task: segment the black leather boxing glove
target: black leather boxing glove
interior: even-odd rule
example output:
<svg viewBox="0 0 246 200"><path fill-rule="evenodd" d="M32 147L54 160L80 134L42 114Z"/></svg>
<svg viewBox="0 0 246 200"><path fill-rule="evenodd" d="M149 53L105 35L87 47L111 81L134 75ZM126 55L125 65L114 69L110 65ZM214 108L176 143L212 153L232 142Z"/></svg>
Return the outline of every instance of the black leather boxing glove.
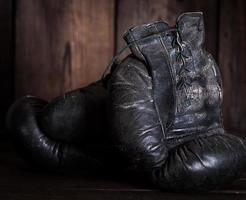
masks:
<svg viewBox="0 0 246 200"><path fill-rule="evenodd" d="M137 173L142 172L161 188L176 191L199 191L215 189L231 182L240 176L246 160L246 144L243 139L226 133L223 128L221 111L222 95L221 77L218 68L210 54L203 50L202 45L204 41L204 28L202 13L185 13L177 19L176 27L172 28L168 24L161 21L132 28L125 34L125 38L133 53L114 69L109 84L109 123L111 127L112 138L131 169Z"/></svg>
<svg viewBox="0 0 246 200"><path fill-rule="evenodd" d="M55 99L49 103L36 97L28 96L23 97L16 101L11 107L7 115L7 127L13 139L18 152L28 161L32 164L48 169L55 169L77 167L101 167L103 158L101 160L100 155L103 156L103 149L107 142L105 131L105 104L108 97L103 80L90 84L89 86L75 90Z"/></svg>

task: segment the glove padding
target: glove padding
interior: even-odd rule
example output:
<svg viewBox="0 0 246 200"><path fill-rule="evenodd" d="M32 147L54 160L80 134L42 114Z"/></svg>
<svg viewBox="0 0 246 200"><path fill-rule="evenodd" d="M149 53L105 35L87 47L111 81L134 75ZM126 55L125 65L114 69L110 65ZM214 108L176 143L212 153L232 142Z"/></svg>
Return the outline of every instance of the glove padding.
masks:
<svg viewBox="0 0 246 200"><path fill-rule="evenodd" d="M136 173L143 173L159 187L163 189L177 191L203 191L217 188L229 183L239 177L245 164L246 158L246 146L245 141L235 136L229 135L224 133L223 129L216 129L207 132L203 132L177 139L166 139L165 124L163 126L159 116L163 113L158 113L158 108L153 97L154 90L151 77L145 64L132 56L130 56L117 66L112 75L109 85L110 97L110 110L109 114L112 136L122 155L128 163L130 168L136 170Z"/></svg>
<svg viewBox="0 0 246 200"><path fill-rule="evenodd" d="M7 115L7 127L14 141L19 153L28 161L40 167L50 169L54 169L72 167L84 167L88 168L95 167L100 167L102 164L98 159L90 155L90 152L93 156L96 148L100 149L97 144L103 145L104 138L105 124L104 118L105 112L105 106L107 94L102 81L98 81L88 86L65 94L49 103L36 97L26 96L16 101L11 107Z"/></svg>
<svg viewBox="0 0 246 200"><path fill-rule="evenodd" d="M164 189L178 191L205 191L214 189L229 184L236 179L239 178L245 166L245 161L246 143L241 139L232 135L220 133L219 130L211 135L205 133L201 136L182 143L175 147L169 149L168 155L164 165L155 169L151 173L151 178L154 184Z"/></svg>
<svg viewBox="0 0 246 200"><path fill-rule="evenodd" d="M222 95L222 87L220 74L218 68L211 55L201 48L204 41L204 25L202 13L183 13L177 20L175 29L166 23L161 21L134 27L127 31L124 38L130 47L133 55L127 58L114 69L109 85L111 130L115 143L118 144L122 154L136 173L142 172L161 188L176 191L201 191L213 189L220 187L238 178L246 164L246 145L245 141L235 136L226 134L223 128L221 111Z"/></svg>

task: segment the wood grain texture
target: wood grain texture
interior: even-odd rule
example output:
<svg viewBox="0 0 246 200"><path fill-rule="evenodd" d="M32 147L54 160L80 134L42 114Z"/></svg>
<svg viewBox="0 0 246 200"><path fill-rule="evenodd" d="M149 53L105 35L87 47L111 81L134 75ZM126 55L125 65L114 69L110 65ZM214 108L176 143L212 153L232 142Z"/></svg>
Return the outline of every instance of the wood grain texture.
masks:
<svg viewBox="0 0 246 200"><path fill-rule="evenodd" d="M91 82L97 80L101 75L113 54L114 28L114 0L103 0L99 1L95 0L34 0L17 0L16 27L16 96L30 94L41 97L46 99L50 99L69 90L86 85Z"/></svg>
<svg viewBox="0 0 246 200"><path fill-rule="evenodd" d="M236 0L232 1L226 0L221 2L220 21L219 60L220 68L221 68L224 86L224 101L223 105L224 111L224 122L226 128L231 131L240 133L244 135L246 134L246 69L245 65L246 45L246 1L242 0Z"/></svg>
<svg viewBox="0 0 246 200"><path fill-rule="evenodd" d="M0 55L0 76L1 74L0 83L1 98L0 101L0 128L2 128L4 124L6 111L13 99L13 88L14 60L13 58L14 54L14 46L13 23L12 17L13 11L13 1L11 0L5 1L7 0L0 0Z"/></svg>
<svg viewBox="0 0 246 200"><path fill-rule="evenodd" d="M117 4L117 48L118 50L123 46L124 42L122 39L122 35L128 28L133 26L158 20L162 20L168 22L172 27L175 23L177 17L183 12L197 11L201 11L204 13L206 33L206 49L212 53L215 57L217 54L217 26L218 18L217 14L218 6L218 1L216 0L198 1L200 0L119 0Z"/></svg>

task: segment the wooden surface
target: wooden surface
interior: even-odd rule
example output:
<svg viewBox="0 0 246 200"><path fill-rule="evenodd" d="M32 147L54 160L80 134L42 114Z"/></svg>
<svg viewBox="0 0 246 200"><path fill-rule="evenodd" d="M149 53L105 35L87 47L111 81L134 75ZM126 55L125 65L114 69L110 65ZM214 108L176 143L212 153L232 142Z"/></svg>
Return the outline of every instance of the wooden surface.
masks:
<svg viewBox="0 0 246 200"><path fill-rule="evenodd" d="M242 134L242 135L246 135L246 66L245 68L246 60L246 1L240 0L236 0L232 1L226 0L221 5L220 17L219 54L219 62L222 73L223 78L224 90L224 120L226 127L234 132L238 132Z"/></svg>
<svg viewBox="0 0 246 200"><path fill-rule="evenodd" d="M34 1L30 0L17 0L16 25L16 94L18 96L28 94L32 94L47 99L53 98L69 90L86 85L93 80L99 79L108 62L113 55L114 27L114 20L113 16L114 0L104 0L100 1L94 0L61 0L38 0Z"/></svg>
<svg viewBox="0 0 246 200"><path fill-rule="evenodd" d="M0 145L0 199L7 200L55 200L77 200L75 199L84 200L90 199L121 200L188 200L192 199L201 200L209 199L210 200L244 200L246 197L246 176L242 178L226 188L208 193L200 194L179 194L164 192L157 189L150 185L146 186L143 182L139 183L134 183L126 177L120 177L105 175L98 175L79 172L72 172L69 174L62 173L58 174L43 172L31 169L25 165L9 144L1 140Z"/></svg>

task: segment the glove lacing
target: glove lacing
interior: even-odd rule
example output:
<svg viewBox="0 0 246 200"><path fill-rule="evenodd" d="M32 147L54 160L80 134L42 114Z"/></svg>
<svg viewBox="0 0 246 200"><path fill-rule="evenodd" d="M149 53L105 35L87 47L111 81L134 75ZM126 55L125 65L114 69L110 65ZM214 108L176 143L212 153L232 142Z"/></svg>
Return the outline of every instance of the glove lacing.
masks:
<svg viewBox="0 0 246 200"><path fill-rule="evenodd" d="M186 72L190 72L190 71L187 67L186 59L188 58L184 53L184 49L182 45L182 41L180 32L178 28L176 28L175 32L175 36L172 42L172 44L173 48L177 48L176 60L179 64L180 69L179 70L177 73L178 77L177 85L176 86L178 90L180 90L184 87L186 90L187 86L189 86L191 85L188 80L188 77Z"/></svg>
<svg viewBox="0 0 246 200"><path fill-rule="evenodd" d="M171 28L165 31L154 34L155 35L161 35L159 36L166 35L170 32L173 32L175 36L173 37L172 46L173 48L177 47L176 61L179 62L180 69L179 70L177 74L178 76L178 80L176 86L178 90L180 90L184 87L186 92L186 87L191 85L189 81L188 80L187 72L191 72L190 71L187 67L187 63L186 62L187 56L184 55L184 49L182 45L182 41L180 32L178 27L174 28ZM103 80L106 76L111 70L114 65L120 63L120 55L127 49L131 46L135 44L135 42L138 42L149 37L152 37L153 35L151 35L131 42L125 46L119 51L117 53L112 59L106 68L103 74L101 79Z"/></svg>

